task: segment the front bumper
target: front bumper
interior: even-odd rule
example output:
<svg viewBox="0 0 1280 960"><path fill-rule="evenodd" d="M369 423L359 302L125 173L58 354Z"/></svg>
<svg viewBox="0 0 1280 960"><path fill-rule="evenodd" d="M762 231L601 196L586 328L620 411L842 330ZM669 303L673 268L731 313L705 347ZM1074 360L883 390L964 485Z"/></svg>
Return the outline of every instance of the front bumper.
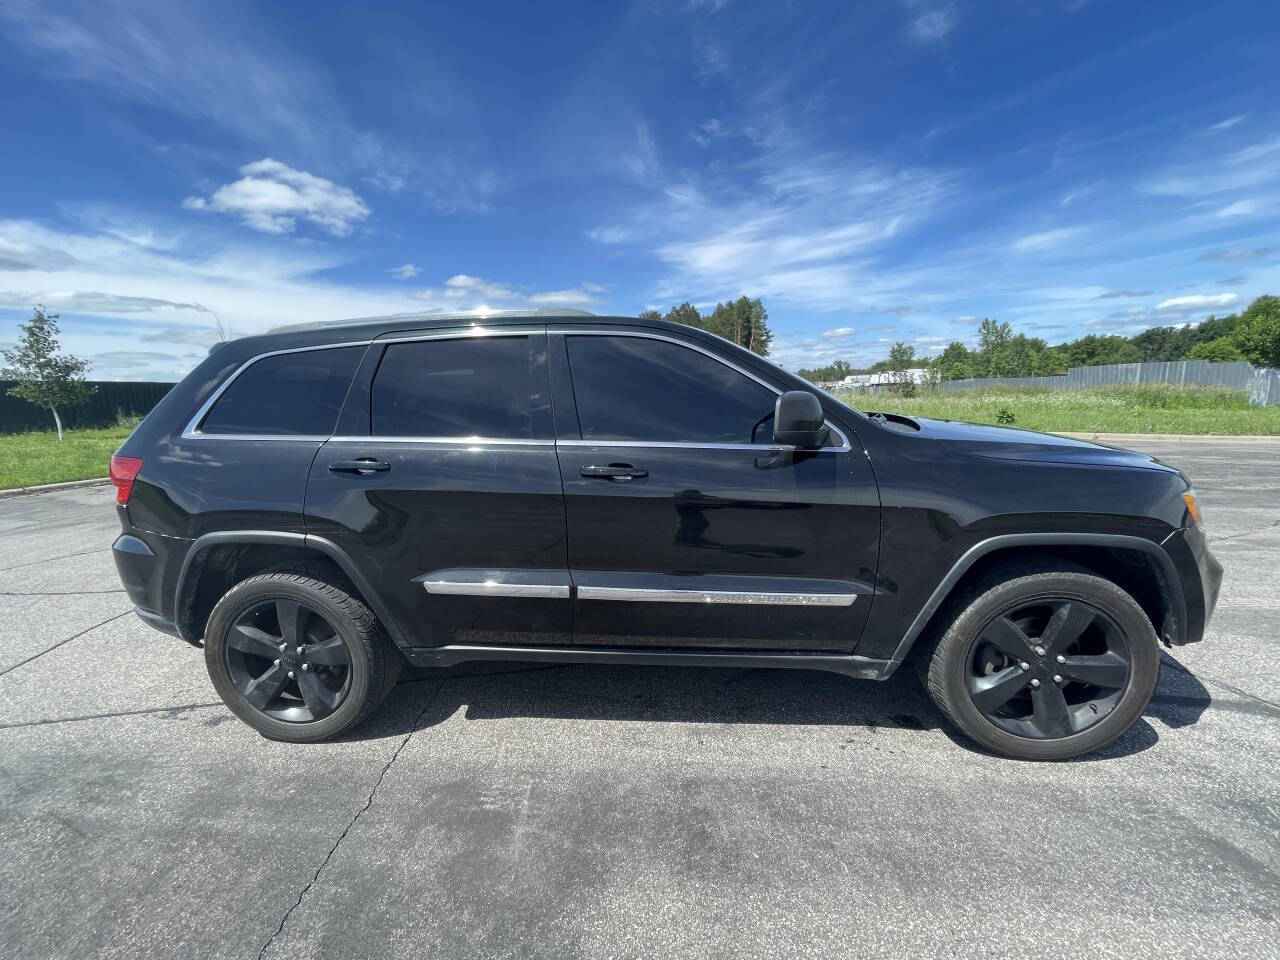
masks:
<svg viewBox="0 0 1280 960"><path fill-rule="evenodd" d="M1203 638L1206 625L1216 606L1223 577L1223 567L1209 549L1207 539L1200 525L1178 529L1166 539L1163 546L1173 561L1178 574L1186 608L1186 622L1182 638L1183 643L1196 642Z"/></svg>

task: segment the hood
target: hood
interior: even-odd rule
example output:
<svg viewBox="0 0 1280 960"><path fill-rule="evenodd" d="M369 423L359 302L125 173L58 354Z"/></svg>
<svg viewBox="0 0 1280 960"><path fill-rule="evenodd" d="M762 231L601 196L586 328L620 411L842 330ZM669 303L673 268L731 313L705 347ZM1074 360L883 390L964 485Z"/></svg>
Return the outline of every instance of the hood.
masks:
<svg viewBox="0 0 1280 960"><path fill-rule="evenodd" d="M913 417L922 435L964 454L988 459L1140 468L1181 474L1177 470L1145 454L1088 441L1016 428Z"/></svg>

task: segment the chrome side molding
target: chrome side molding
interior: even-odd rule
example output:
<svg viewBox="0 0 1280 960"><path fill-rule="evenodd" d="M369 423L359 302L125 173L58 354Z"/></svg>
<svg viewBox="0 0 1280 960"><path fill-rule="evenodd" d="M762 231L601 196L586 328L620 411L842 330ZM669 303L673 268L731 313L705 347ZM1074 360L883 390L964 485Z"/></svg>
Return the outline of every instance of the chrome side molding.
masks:
<svg viewBox="0 0 1280 960"><path fill-rule="evenodd" d="M578 586L577 597L583 600L698 603L715 604L806 605L811 606L851 606L858 595L851 593L810 593L731 591L712 591L693 589L666 589L600 586Z"/></svg>

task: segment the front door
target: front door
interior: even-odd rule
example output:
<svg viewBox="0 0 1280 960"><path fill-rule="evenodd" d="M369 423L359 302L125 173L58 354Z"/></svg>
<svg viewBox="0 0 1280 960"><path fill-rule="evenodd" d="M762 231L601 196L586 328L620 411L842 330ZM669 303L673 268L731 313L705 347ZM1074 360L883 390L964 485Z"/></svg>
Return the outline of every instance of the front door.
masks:
<svg viewBox="0 0 1280 960"><path fill-rule="evenodd" d="M561 487L553 439L544 328L531 329L496 328L407 336L373 345L348 395L337 434L320 448L311 470L306 503L307 533L333 541L366 573L390 614L417 647L457 644L567 644L571 638L571 608Z"/></svg>
<svg viewBox="0 0 1280 960"><path fill-rule="evenodd" d="M550 337L558 453L566 504L569 570L574 583L574 640L575 644L851 651L858 642L868 613L878 557L879 505L875 481L860 446L850 447L848 426L834 428L830 446L811 452L772 445L772 415L779 388L691 340L639 331L564 332Z"/></svg>

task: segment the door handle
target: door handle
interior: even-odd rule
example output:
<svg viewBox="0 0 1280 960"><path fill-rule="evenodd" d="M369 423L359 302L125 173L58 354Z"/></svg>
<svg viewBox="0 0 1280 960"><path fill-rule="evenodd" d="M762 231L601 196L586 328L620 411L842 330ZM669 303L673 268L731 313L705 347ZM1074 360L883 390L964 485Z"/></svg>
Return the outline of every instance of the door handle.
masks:
<svg viewBox="0 0 1280 960"><path fill-rule="evenodd" d="M390 465L384 461L368 458L333 461L328 466L329 471L337 473L351 473L359 475L366 475L378 472L385 472L390 469Z"/></svg>
<svg viewBox="0 0 1280 960"><path fill-rule="evenodd" d="M628 482L634 479L647 477L649 471L624 464L612 464L607 466L588 465L580 467L580 476L587 478L603 478L618 482Z"/></svg>

